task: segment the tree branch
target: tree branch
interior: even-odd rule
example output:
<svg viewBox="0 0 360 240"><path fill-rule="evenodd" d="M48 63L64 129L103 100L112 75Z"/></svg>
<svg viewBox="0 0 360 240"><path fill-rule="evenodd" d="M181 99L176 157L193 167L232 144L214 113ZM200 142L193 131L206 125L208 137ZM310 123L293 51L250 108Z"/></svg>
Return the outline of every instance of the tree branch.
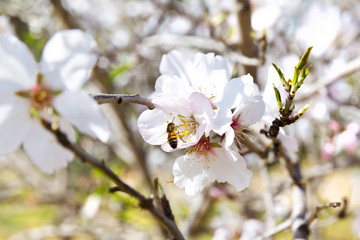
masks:
<svg viewBox="0 0 360 240"><path fill-rule="evenodd" d="M132 95L124 94L108 94L100 93L98 94L90 94L90 96L96 100L98 104L111 103L115 103L119 104L124 103L134 103L147 106L150 109L154 109L155 107L151 101L151 100L140 96L137 94Z"/></svg>
<svg viewBox="0 0 360 240"><path fill-rule="evenodd" d="M316 207L316 208L307 219L306 221L308 228L310 225L317 217L320 211L324 210L324 209L332 207L333 208L340 207L341 205L341 203L339 202L332 202L328 203L324 205Z"/></svg>
<svg viewBox="0 0 360 240"><path fill-rule="evenodd" d="M128 185L119 178L110 168L106 166L104 161L100 161L85 152L80 148L69 141L66 135L58 129L53 129L51 123L43 119L41 119L43 126L48 130L53 133L60 144L64 147L72 152L77 156L85 163L100 171L112 181L122 192L126 193L135 198L139 201L139 205L142 209L146 209L152 214L155 219L163 225L165 229L171 233L176 240L183 240L184 238L174 221L170 219L161 211L153 205L153 198L147 198L139 192Z"/></svg>

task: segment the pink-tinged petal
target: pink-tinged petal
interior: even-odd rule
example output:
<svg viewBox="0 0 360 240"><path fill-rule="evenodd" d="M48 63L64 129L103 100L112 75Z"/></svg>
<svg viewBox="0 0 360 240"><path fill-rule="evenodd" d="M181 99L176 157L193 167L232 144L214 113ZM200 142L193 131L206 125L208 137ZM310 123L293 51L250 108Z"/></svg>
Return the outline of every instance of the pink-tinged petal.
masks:
<svg viewBox="0 0 360 240"><path fill-rule="evenodd" d="M222 148L216 148L215 152L217 156L216 158L212 157L207 158L209 169L208 167L207 174L211 182L215 181L222 182L226 182L234 186L237 191L241 191L249 186L250 180L252 176L252 172L247 169L245 159L240 155L234 152L233 155L238 156L234 159L228 157L231 156L224 151L229 151Z"/></svg>
<svg viewBox="0 0 360 240"><path fill-rule="evenodd" d="M15 150L20 146L26 135L29 131L31 127L31 120L29 112L30 103L24 99L14 95L14 90L17 90L19 85L15 83L11 82L0 82L0 148L0 155L5 155L10 153Z"/></svg>
<svg viewBox="0 0 360 240"><path fill-rule="evenodd" d="M163 55L160 65L160 73L166 75L173 75L178 76L178 77L191 83L191 77L193 72L193 68L191 60L183 55L181 52L174 50L167 54Z"/></svg>
<svg viewBox="0 0 360 240"><path fill-rule="evenodd" d="M46 173L51 174L55 171L66 167L70 161L74 158L74 154L59 144L52 133L51 133L36 122L29 133L26 137L23 146L26 153L29 157L32 162L42 171ZM68 138L73 138L72 136Z"/></svg>
<svg viewBox="0 0 360 240"><path fill-rule="evenodd" d="M209 99L202 94L200 93L195 92L190 95L189 100L189 104L191 111L191 112L194 116L197 122L201 125L205 125L205 134L207 137L212 129L213 116L212 107L210 102Z"/></svg>
<svg viewBox="0 0 360 240"><path fill-rule="evenodd" d="M85 81L87 81L94 66L97 60L97 54L94 52L96 43L91 36L79 30L63 30L65 31L60 31L53 36L46 45L43 52L40 67L40 71L44 76L45 82L55 89L62 89L66 88L72 90L79 89Z"/></svg>
<svg viewBox="0 0 360 240"><path fill-rule="evenodd" d="M218 107L232 109L240 105L244 98L243 93L245 86L244 81L243 83L244 76L242 77L235 78L229 81L226 85L223 92L222 97L217 105Z"/></svg>
<svg viewBox="0 0 360 240"><path fill-rule="evenodd" d="M188 100L180 96L168 93L167 94L163 94L159 95L152 99L152 103L154 104L156 108L161 110L170 115L175 116L179 113L184 116L190 116L191 112L190 108L189 110ZM172 119L168 120L171 121Z"/></svg>
<svg viewBox="0 0 360 240"><path fill-rule="evenodd" d="M161 75L156 81L155 85L155 89L156 93L164 93L175 94L185 98L188 98L191 93L195 91L193 89L188 83L188 82L181 79L177 76L173 75Z"/></svg>
<svg viewBox="0 0 360 240"><path fill-rule="evenodd" d="M289 152L297 152L298 150L298 144L297 140L293 137L285 135L281 130L278 135L278 137L282 144L285 149Z"/></svg>
<svg viewBox="0 0 360 240"><path fill-rule="evenodd" d="M173 166L174 184L181 188L185 188L185 194L192 196L202 191L206 185L209 181L202 163L192 158L193 155L185 155L177 158Z"/></svg>
<svg viewBox="0 0 360 240"><path fill-rule="evenodd" d="M69 91L65 90L59 95L55 98L53 103L55 108L60 114L63 117L77 128L81 132L94 138L98 138L103 142L107 142L110 136L109 123L102 114L97 103L86 93L83 91Z"/></svg>
<svg viewBox="0 0 360 240"><path fill-rule="evenodd" d="M173 119L169 119L169 115L162 111L162 110L156 108L152 110L146 110L140 114L139 118L138 119L138 125L139 131L144 140L148 143L154 145L159 145L167 142L167 135L166 131L168 123Z"/></svg>
<svg viewBox="0 0 360 240"><path fill-rule="evenodd" d="M8 81L15 82L24 88L28 88L32 87L35 83L36 69L36 63L34 58L32 54L25 44L20 41L15 37L11 35L2 35L0 38L0 81Z"/></svg>
<svg viewBox="0 0 360 240"><path fill-rule="evenodd" d="M255 98L251 99L250 98L247 102L235 109L234 113L234 117L240 114L240 121L243 126L249 126L254 124L260 120L263 116L265 111L265 104L260 95Z"/></svg>

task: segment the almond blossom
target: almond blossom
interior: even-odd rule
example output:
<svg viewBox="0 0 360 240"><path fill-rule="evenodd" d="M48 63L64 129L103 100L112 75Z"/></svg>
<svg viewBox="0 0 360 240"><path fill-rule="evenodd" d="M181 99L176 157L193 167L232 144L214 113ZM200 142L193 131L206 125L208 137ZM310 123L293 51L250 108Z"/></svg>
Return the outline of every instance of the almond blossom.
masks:
<svg viewBox="0 0 360 240"><path fill-rule="evenodd" d="M197 143L204 134L208 137L212 126L212 110L210 102L204 95L195 92L190 95L188 99L182 97L178 95L170 94L163 94L156 97L152 101L155 107L155 110L146 110L139 116L138 125L140 133L146 142L155 145L161 145L162 149L168 152L188 147ZM168 135L166 132L167 126L171 121L179 128L177 131L178 141L178 145L176 149L172 149L168 143Z"/></svg>
<svg viewBox="0 0 360 240"><path fill-rule="evenodd" d="M182 148L186 151L185 155L177 158L173 167L174 183L178 186L185 189L186 194L193 195L203 190L207 184L215 181L222 182L228 182L240 191L249 186L249 182L252 174L246 167L245 159L238 152L240 139L244 136L243 131L249 126L260 120L264 112L265 105L251 76L247 75L232 79L230 75L230 67L225 59L212 53L205 54L197 53L194 58L190 58L177 51L173 51L163 56L160 66L161 75L157 80L155 86L155 96L152 101L155 106L155 110L146 110L140 116L138 122L139 130L145 141L155 145L161 145L164 151L174 151ZM178 126L178 138L179 143L176 149L171 149L166 135L167 125L171 122ZM220 140L225 136L225 141Z"/></svg>
<svg viewBox="0 0 360 240"><path fill-rule="evenodd" d="M211 143L208 137L203 136L199 142L189 148L187 154L177 158L173 166L174 184L181 188L185 188L185 193L188 195L194 195L202 191L207 184L215 181L220 182L226 182L235 187L237 191L241 191L249 186L250 179L252 175L251 171L247 169L245 159L236 151L226 149L220 145L215 143Z"/></svg>
<svg viewBox="0 0 360 240"><path fill-rule="evenodd" d="M230 127L232 120L232 114L231 110L237 107L246 100L247 96L253 92L253 80L251 76L247 75L231 79L230 67L226 59L221 56L217 56L213 53L204 54L202 53L196 53L194 58L189 58L180 52L173 50L162 57L160 68L161 75L157 80L155 86L156 94L167 93L171 93L181 88L181 94L186 98L193 92L199 92L206 96L211 102L214 118L212 130L220 135L224 134Z"/></svg>
<svg viewBox="0 0 360 240"><path fill-rule="evenodd" d="M40 63L38 67L33 56L25 44L12 35L0 35L0 130L1 134L0 141L0 155L7 155L22 146L32 162L41 170L46 173L51 173L58 169L66 167L73 158L73 154L59 144L53 135L41 126L39 119L43 118L52 122L54 127L58 127L64 132L70 140L74 141L74 132L71 125L75 126L79 131L90 136L106 142L110 135L107 122L101 114L95 101L83 91L80 88L87 80L97 59L94 49L96 45L95 41L88 35L79 30L67 30L56 33L44 47Z"/></svg>

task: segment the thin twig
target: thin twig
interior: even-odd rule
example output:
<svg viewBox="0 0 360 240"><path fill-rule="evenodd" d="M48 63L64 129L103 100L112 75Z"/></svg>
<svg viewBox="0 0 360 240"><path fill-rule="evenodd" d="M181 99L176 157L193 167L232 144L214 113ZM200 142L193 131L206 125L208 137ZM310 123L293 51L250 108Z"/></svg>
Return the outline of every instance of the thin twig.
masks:
<svg viewBox="0 0 360 240"><path fill-rule="evenodd" d="M297 161L293 162L290 158L285 152L280 143L279 144L280 156L284 159L286 167L289 173L289 174L293 181L292 198L292 213L291 217L292 221L292 225L291 228L294 234L294 239L308 239L309 231L307 227L303 227L307 225L306 224L305 216L307 212L307 208L306 191L305 184L303 184L303 180L301 172L299 163Z"/></svg>
<svg viewBox="0 0 360 240"><path fill-rule="evenodd" d="M140 96L137 94L130 95L126 94L109 94L99 93L97 94L91 94L89 95L95 99L93 100L96 100L98 104L111 103L115 103L119 104L124 103L134 103L147 106L150 109L154 109L155 107L151 101L151 100Z"/></svg>
<svg viewBox="0 0 360 240"><path fill-rule="evenodd" d="M64 147L72 152L78 157L85 163L100 171L112 181L122 192L126 193L135 198L139 201L139 206L143 209L145 209L149 211L157 221L161 223L164 227L168 231L173 235L174 239L183 240L184 238L182 234L179 230L175 222L168 218L164 213L154 206L153 202L151 198L147 198L139 192L128 185L119 178L110 168L106 166L104 162L98 160L85 152L80 148L74 144L70 142L65 134L58 129L52 129L52 124L43 119L42 118L42 123L45 128L54 134L60 144Z"/></svg>
<svg viewBox="0 0 360 240"><path fill-rule="evenodd" d="M341 203L339 202L332 202L328 203L324 205L316 207L316 208L310 215L307 219L306 222L309 228L310 225L317 217L320 211L324 210L324 209L332 207L333 208L340 207L341 205Z"/></svg>

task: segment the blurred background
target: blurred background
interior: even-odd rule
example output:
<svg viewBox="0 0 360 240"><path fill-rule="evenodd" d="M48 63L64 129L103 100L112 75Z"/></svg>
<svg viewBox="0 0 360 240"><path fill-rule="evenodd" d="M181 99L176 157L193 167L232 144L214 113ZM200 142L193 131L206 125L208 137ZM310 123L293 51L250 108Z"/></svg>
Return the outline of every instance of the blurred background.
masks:
<svg viewBox="0 0 360 240"><path fill-rule="evenodd" d="M341 208L323 210L312 224L310 239L360 239L360 152L359 145L360 123L360 83L359 79L360 61L360 2L353 0L255 0L251 1L239 0L134 0L0 0L0 34L15 34L26 44L39 62L44 44L57 30L79 28L92 35L97 40L99 60L85 89L91 93L108 93L139 94L145 97L151 96L159 71L161 56L174 48L190 55L196 52L214 52L225 57L232 65L234 77L250 73L262 92L266 84L271 63L276 63L283 71L286 78L291 78L294 66L308 47L314 46L308 63L314 66L295 99L297 108L311 101L311 106L302 119L285 128L287 134L297 139L300 150L292 155L300 164L306 186L308 214L327 202L342 202ZM187 239L254 239L290 217L292 208L291 179L282 163L274 156L264 159L244 148L243 154L253 175L249 188L239 193L226 184L213 184L197 197L189 197L172 183L172 165L176 157L184 153L165 153L157 146L147 145L137 131L137 118L146 108L136 104L109 104L100 106L112 126L112 138L108 145L79 134L76 143L90 154L105 161L124 181L148 197L152 193L151 184L154 178L158 178L170 202L177 224ZM136 200L122 193L108 193L112 183L97 171L75 159L68 168L53 175L45 175L35 168L21 149L10 156L0 156L0 239L22 240L43 239L162 239L169 238L149 213L139 208ZM266 139L255 131L253 140L264 149L267 143ZM291 229L286 229L272 237L276 239L291 239Z"/></svg>

